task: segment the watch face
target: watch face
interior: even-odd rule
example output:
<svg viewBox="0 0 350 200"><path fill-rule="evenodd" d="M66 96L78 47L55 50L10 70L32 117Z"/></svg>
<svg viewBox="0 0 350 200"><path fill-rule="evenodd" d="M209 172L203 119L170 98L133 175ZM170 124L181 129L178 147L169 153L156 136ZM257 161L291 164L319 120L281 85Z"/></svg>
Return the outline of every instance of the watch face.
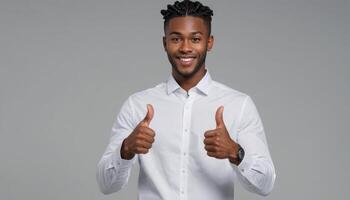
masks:
<svg viewBox="0 0 350 200"><path fill-rule="evenodd" d="M238 158L241 162L243 160L244 156L244 151L242 147L240 147L238 151Z"/></svg>

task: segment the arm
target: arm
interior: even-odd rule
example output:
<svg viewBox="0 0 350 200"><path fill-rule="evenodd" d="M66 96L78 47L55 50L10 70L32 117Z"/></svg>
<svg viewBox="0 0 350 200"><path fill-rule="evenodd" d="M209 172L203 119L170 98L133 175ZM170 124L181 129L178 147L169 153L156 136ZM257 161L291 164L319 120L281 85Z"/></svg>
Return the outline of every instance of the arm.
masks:
<svg viewBox="0 0 350 200"><path fill-rule="evenodd" d="M238 121L238 128L237 141L234 141L226 128L223 117L224 106L221 106L217 109L215 119L217 124L216 129L206 131L204 135L205 137L204 142L206 151L208 156L220 159L228 159L237 173L239 180L247 190L262 195L266 195L270 193L274 185L275 175L274 167L269 153L263 128L261 121L255 106L251 99L248 96L244 101ZM245 153L242 161L241 159L241 153L239 156L240 148L241 146Z"/></svg>
<svg viewBox="0 0 350 200"><path fill-rule="evenodd" d="M107 194L119 191L121 189L127 184L130 174L133 163L136 161L136 156L130 160L126 160L121 158L121 148L123 141L133 130L135 126L132 121L133 117L133 112L130 100L130 97L123 105L121 109L113 126L111 133L110 141L102 157L97 166L97 172L96 176L99 187L102 193Z"/></svg>
<svg viewBox="0 0 350 200"><path fill-rule="evenodd" d="M241 145L245 152L245 155L239 166L233 165L237 172L238 177L243 186L248 190L255 193L262 195L267 195L271 192L273 188L276 175L273 163L269 152L265 134L263 126L257 110L253 102L249 96L244 101L240 117L238 121L237 138L237 143Z"/></svg>

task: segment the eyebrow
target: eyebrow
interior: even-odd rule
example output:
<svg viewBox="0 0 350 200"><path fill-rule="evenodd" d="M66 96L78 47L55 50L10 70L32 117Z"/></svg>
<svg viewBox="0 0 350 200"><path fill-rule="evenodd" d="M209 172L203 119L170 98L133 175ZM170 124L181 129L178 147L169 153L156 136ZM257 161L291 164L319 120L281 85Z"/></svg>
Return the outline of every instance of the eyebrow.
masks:
<svg viewBox="0 0 350 200"><path fill-rule="evenodd" d="M169 35L182 35L182 33L174 31L174 32L169 33ZM199 31L194 31L196 32L191 32L192 35L200 34L203 35L203 33Z"/></svg>

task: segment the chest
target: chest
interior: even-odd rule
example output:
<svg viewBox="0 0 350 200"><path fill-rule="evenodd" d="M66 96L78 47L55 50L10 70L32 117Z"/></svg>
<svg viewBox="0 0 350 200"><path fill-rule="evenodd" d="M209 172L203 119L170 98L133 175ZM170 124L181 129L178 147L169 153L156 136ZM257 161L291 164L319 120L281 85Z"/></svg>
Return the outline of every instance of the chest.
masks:
<svg viewBox="0 0 350 200"><path fill-rule="evenodd" d="M155 141L152 147L152 151L155 152L175 154L181 154L183 150L181 149L190 149L188 153L197 154L205 154L203 140L204 142L204 134L206 131L216 129L216 124L215 117L216 111L221 105L224 106L224 111L223 115L226 128L230 134L231 138L235 140L237 136L235 128L240 109L231 102L224 102L219 100L211 101L208 99L193 100L189 99L188 101L157 101L152 104L154 109L154 115L149 127L156 132ZM138 113L140 119L144 118L143 113Z"/></svg>

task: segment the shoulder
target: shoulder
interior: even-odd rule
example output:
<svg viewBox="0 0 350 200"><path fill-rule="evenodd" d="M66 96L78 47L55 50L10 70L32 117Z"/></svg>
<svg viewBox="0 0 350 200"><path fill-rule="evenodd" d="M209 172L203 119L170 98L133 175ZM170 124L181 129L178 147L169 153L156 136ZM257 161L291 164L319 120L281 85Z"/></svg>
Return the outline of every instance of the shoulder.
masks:
<svg viewBox="0 0 350 200"><path fill-rule="evenodd" d="M216 81L212 81L212 91L216 93L218 95L225 97L233 98L237 100L245 101L249 98L250 98L247 94L238 90L232 88L222 83Z"/></svg>
<svg viewBox="0 0 350 200"><path fill-rule="evenodd" d="M166 84L167 83L163 82L153 87L148 88L134 93L129 96L128 101L135 102L140 102L148 101L146 100L154 97L158 97L163 95L166 94Z"/></svg>
<svg viewBox="0 0 350 200"><path fill-rule="evenodd" d="M213 94L215 91L217 97L219 96L220 99L226 99L227 102L229 102L228 104L233 106L234 107L238 105L239 111L239 118L238 116L239 121L242 121L243 117L245 119L249 119L253 120L255 119L259 119L259 115L255 104L251 97L247 94L243 92L233 89L230 87L224 84L214 81L213 82L212 86Z"/></svg>

